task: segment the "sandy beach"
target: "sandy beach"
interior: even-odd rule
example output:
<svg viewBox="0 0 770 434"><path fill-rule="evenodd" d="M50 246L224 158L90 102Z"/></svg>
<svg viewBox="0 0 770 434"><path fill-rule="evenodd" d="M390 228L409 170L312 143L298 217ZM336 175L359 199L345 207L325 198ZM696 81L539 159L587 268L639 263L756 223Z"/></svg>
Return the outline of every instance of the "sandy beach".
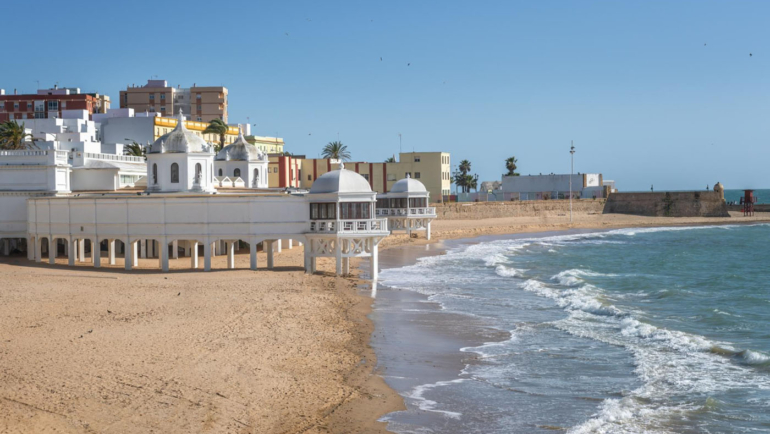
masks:
<svg viewBox="0 0 770 434"><path fill-rule="evenodd" d="M121 263L97 270L86 264L68 268L61 257L55 266L36 264L19 256L0 260L0 433L50 432L67 433L95 432L158 433L221 432L248 433L340 433L385 432L383 423L376 422L381 415L403 408L403 402L377 374L376 359L368 343L374 329L367 318L372 300L357 291L358 280L332 277L333 262L319 260L320 273L311 277L302 273L302 249L296 248L276 254L276 270L249 271L247 250L236 256L236 270L225 270L225 257L214 257L212 273L190 271L188 258L171 261L171 273L158 272L156 259L142 260L139 269L125 273ZM665 218L618 215L576 215L572 226L566 217L542 218L517 217L480 220L439 220L433 223L433 241L496 234L583 228L607 229L625 227L770 222L770 214L760 213L750 219L735 214L730 218ZM384 240L383 248L428 241L399 235ZM260 265L266 263L260 252Z"/></svg>

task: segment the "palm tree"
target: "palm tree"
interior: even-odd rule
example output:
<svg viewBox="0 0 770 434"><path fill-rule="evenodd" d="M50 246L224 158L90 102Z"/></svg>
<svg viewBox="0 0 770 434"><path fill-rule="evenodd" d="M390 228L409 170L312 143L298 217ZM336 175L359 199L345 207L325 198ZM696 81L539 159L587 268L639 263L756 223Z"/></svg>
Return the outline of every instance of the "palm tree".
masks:
<svg viewBox="0 0 770 434"><path fill-rule="evenodd" d="M338 141L334 141L329 143L322 149L322 158L335 159L345 161L349 161L351 157L350 153L347 150L347 146Z"/></svg>
<svg viewBox="0 0 770 434"><path fill-rule="evenodd" d="M467 177L466 185L467 191L468 193L472 189L478 191L478 175L469 175L466 175Z"/></svg>
<svg viewBox="0 0 770 434"><path fill-rule="evenodd" d="M464 175L471 171L471 162L467 160L462 160L459 164L459 171Z"/></svg>
<svg viewBox="0 0 770 434"><path fill-rule="evenodd" d="M515 156L513 156L505 160L505 165L507 172L508 173L504 176L520 176L520 174L516 172L517 166L517 162L518 162Z"/></svg>
<svg viewBox="0 0 770 434"><path fill-rule="evenodd" d="M383 162L388 163L396 163L396 160L394 156L390 156L392 157L389 157Z"/></svg>
<svg viewBox="0 0 770 434"><path fill-rule="evenodd" d="M124 147L124 155L131 156L140 157L144 157L146 160L146 149L140 144L134 141L132 143Z"/></svg>
<svg viewBox="0 0 770 434"><path fill-rule="evenodd" d="M24 122L20 126L15 120L9 120L0 124L0 149L7 150L21 150L37 148L32 134L26 132ZM29 137L29 141L25 140Z"/></svg>
<svg viewBox="0 0 770 434"><path fill-rule="evenodd" d="M220 138L219 147L215 146L215 149L217 152L223 148L225 144L225 136L227 132L229 127L223 120L219 119L213 119L202 133L205 134L218 134Z"/></svg>

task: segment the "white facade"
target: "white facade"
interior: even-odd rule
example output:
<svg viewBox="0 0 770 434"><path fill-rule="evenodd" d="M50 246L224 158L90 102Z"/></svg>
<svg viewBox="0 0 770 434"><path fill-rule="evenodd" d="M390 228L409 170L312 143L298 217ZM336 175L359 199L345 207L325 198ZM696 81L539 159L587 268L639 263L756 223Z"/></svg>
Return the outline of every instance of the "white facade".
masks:
<svg viewBox="0 0 770 434"><path fill-rule="evenodd" d="M268 188L268 156L257 147L247 142L241 129L239 136L235 142L221 149L216 155L214 168L215 170L215 176L221 179L228 177L232 182L233 187L240 187L256 189L263 189ZM243 185L239 186L237 179L241 179ZM219 186L224 186L222 181Z"/></svg>
<svg viewBox="0 0 770 434"><path fill-rule="evenodd" d="M507 176L502 176L502 192L507 193L515 193L520 195L521 200L535 200L568 198L570 190L570 179L572 180L571 189L574 197L590 198L595 194L597 198L602 196L602 174L584 174L566 175L549 174L547 175Z"/></svg>

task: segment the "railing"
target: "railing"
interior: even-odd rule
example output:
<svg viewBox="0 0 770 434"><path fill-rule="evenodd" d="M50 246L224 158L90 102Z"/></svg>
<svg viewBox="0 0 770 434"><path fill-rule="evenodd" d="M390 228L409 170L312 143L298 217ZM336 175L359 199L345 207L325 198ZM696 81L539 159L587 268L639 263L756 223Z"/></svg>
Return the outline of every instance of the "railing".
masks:
<svg viewBox="0 0 770 434"><path fill-rule="evenodd" d="M321 233L354 233L377 232L387 231L387 219L370 219L368 220L315 220L310 222L310 232Z"/></svg>
<svg viewBox="0 0 770 434"><path fill-rule="evenodd" d="M421 207L419 208L377 208L375 213L379 216L436 216L435 207Z"/></svg>
<svg viewBox="0 0 770 434"><path fill-rule="evenodd" d="M103 160L119 161L128 162L145 163L144 157L130 156L113 154L95 153L85 153L85 157L87 158Z"/></svg>

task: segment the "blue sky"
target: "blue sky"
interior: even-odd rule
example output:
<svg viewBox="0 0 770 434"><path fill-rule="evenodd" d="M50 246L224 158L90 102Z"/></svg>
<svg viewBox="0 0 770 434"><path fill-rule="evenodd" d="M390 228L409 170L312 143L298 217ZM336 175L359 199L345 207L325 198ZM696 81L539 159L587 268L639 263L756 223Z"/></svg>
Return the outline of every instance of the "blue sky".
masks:
<svg viewBox="0 0 770 434"><path fill-rule="evenodd" d="M14 66L4 62L0 88L34 91L38 79L44 88L57 83L110 95L116 102L119 90L157 75L177 86L225 84L230 90L230 122L254 122L256 134L284 137L290 152L316 157L324 144L339 137L358 161L381 161L399 151L398 133L402 134L404 151L451 151L453 164L467 158L482 180L499 179L505 158L516 155L522 174L569 172L569 140L576 141L576 172L600 172L626 190L703 188L720 180L728 188L769 187L770 93L770 2L762 1L428 1L346 2L290 1L151 2L43 1L4 4L4 15L18 22L17 40L3 46ZM6 20L9 31L17 25Z"/></svg>

